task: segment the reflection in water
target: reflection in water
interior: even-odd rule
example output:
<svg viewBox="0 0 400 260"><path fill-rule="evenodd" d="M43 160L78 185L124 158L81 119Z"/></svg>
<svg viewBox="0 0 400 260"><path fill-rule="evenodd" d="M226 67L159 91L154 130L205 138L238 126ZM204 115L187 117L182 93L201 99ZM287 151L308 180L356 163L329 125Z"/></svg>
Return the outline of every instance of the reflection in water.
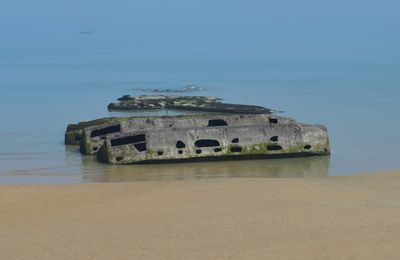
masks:
<svg viewBox="0 0 400 260"><path fill-rule="evenodd" d="M48 153L28 154L1 154L0 159L1 163L7 162L14 164L13 158L26 158L23 163L17 164L21 167L17 170L0 171L0 183L71 183L92 182L125 181L168 180L197 179L214 178L230 178L241 177L245 178L292 177L316 177L327 176L330 160L329 156L285 159L246 160L234 161L184 163L141 165L108 165L97 162L95 156L82 156L79 151L79 147L75 146L66 146L64 155L57 153L53 155Z"/></svg>
<svg viewBox="0 0 400 260"><path fill-rule="evenodd" d="M240 177L251 178L255 177L259 178L274 177L319 177L328 175L329 161L329 156L324 156L301 158L279 159L250 160L232 161L208 162L183 163L144 165L107 165L98 163L94 157L86 156L82 156L82 165L84 174L84 180L89 182L96 181L132 181L165 180L195 179L214 178L229 178Z"/></svg>

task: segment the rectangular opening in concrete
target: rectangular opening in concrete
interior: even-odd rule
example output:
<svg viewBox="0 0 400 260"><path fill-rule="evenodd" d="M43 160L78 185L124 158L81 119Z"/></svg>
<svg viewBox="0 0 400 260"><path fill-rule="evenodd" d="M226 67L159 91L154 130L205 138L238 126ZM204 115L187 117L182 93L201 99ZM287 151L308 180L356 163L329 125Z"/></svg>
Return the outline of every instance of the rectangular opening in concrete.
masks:
<svg viewBox="0 0 400 260"><path fill-rule="evenodd" d="M226 121L222 119L211 119L213 120L209 120L208 125L209 127L214 126L226 126L228 125Z"/></svg>
<svg viewBox="0 0 400 260"><path fill-rule="evenodd" d="M124 145L130 144L134 144L144 142L146 142L145 134L139 134L137 135L129 136L115 139L111 140L111 145L112 147Z"/></svg>
<svg viewBox="0 0 400 260"><path fill-rule="evenodd" d="M218 140L210 139L201 139L195 142L195 144L196 147L216 147L220 146L220 144Z"/></svg>
<svg viewBox="0 0 400 260"><path fill-rule="evenodd" d="M269 123L272 124L278 124L278 119L276 118L269 118Z"/></svg>
<svg viewBox="0 0 400 260"><path fill-rule="evenodd" d="M147 150L146 143L142 142L144 143L140 143L134 144L134 146L138 151L142 152Z"/></svg>
<svg viewBox="0 0 400 260"><path fill-rule="evenodd" d="M121 131L121 126L119 125L114 125L116 126L111 126L107 127L92 131L90 136L93 137L95 137L109 134L113 133L117 133Z"/></svg>

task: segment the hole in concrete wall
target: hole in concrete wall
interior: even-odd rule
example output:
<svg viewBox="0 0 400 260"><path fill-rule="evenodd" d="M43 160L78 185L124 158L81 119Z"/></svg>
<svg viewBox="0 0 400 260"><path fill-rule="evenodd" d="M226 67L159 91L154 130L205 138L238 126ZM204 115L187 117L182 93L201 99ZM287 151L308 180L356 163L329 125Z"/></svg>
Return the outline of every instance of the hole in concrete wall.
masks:
<svg viewBox="0 0 400 260"><path fill-rule="evenodd" d="M111 140L111 145L112 147L117 146L129 144L135 143L144 142L146 141L145 136L145 134L138 134L140 135L136 135L119 138Z"/></svg>
<svg viewBox="0 0 400 260"><path fill-rule="evenodd" d="M119 125L114 125L116 126L111 126L107 127L92 131L90 136L93 137L102 136L100 135L105 135L113 133L116 133L121 131L121 126Z"/></svg>
<svg viewBox="0 0 400 260"><path fill-rule="evenodd" d="M202 152L202 150L201 149L197 149L196 152L196 154L201 154Z"/></svg>
<svg viewBox="0 0 400 260"><path fill-rule="evenodd" d="M327 152L328 152L328 149L324 148L324 151Z"/></svg>
<svg viewBox="0 0 400 260"><path fill-rule="evenodd" d="M179 140L178 140L176 144L176 148L180 149L181 148L185 148L186 147L185 143Z"/></svg>
<svg viewBox="0 0 400 260"><path fill-rule="evenodd" d="M239 142L239 138L234 138L234 140L233 138L231 142L234 143L238 143Z"/></svg>
<svg viewBox="0 0 400 260"><path fill-rule="evenodd" d="M116 161L121 161L125 158L121 156L120 156L118 157L116 157Z"/></svg>
<svg viewBox="0 0 400 260"><path fill-rule="evenodd" d="M138 151L142 152L147 150L146 143L136 143L138 144L134 144L134 146Z"/></svg>
<svg viewBox="0 0 400 260"><path fill-rule="evenodd" d="M268 147L267 145L267 150L272 151L282 150L283 149L282 146L278 145L269 145Z"/></svg>
<svg viewBox="0 0 400 260"><path fill-rule="evenodd" d="M157 154L159 156L163 155L163 151L158 151Z"/></svg>
<svg viewBox="0 0 400 260"><path fill-rule="evenodd" d="M200 147L215 147L220 146L220 144L218 140L210 139L201 139L195 142L195 146Z"/></svg>
<svg viewBox="0 0 400 260"><path fill-rule="evenodd" d="M278 136L272 136L270 139L270 141L277 142L278 140Z"/></svg>
<svg viewBox="0 0 400 260"><path fill-rule="evenodd" d="M178 150L179 155L180 154L183 154L183 151L182 150Z"/></svg>
<svg viewBox="0 0 400 260"><path fill-rule="evenodd" d="M98 149L98 147L93 147L93 151L97 151Z"/></svg>
<svg viewBox="0 0 400 260"><path fill-rule="evenodd" d="M278 119L276 118L269 118L269 123L272 124L278 124Z"/></svg>
<svg viewBox="0 0 400 260"><path fill-rule="evenodd" d="M237 153L238 152L242 152L242 147L232 147L231 146L230 151L233 152Z"/></svg>
<svg viewBox="0 0 400 260"><path fill-rule="evenodd" d="M226 121L222 119L212 119L214 120L209 120L208 125L209 127L214 126L226 126L228 125Z"/></svg>
<svg viewBox="0 0 400 260"><path fill-rule="evenodd" d="M304 149L309 150L307 149L311 149L311 145L306 145L305 144Z"/></svg>
<svg viewBox="0 0 400 260"><path fill-rule="evenodd" d="M217 152L221 152L223 150L220 148L215 148L214 151Z"/></svg>

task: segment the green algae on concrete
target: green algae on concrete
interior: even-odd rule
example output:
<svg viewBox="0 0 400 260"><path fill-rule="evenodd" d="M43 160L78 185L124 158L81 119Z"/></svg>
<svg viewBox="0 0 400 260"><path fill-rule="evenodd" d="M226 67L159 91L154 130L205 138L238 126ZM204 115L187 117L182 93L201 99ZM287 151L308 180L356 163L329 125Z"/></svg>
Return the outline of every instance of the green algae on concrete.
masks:
<svg viewBox="0 0 400 260"><path fill-rule="evenodd" d="M102 118L89 121L86 121L80 122L76 124L69 124L67 127L65 134L65 144L68 145L79 145L81 140L82 140L83 130L84 129L91 126L108 123L117 121L122 119L115 117L108 117L106 118Z"/></svg>
<svg viewBox="0 0 400 260"><path fill-rule="evenodd" d="M109 117L101 118L93 120L80 122L75 124L68 124L65 134L65 145L79 145L83 135L83 130L90 127L97 126L101 126L114 123L122 122L126 121L148 119L150 120L168 118L211 118L217 115L224 115L221 113L209 113L205 114L180 115L170 116L166 115L160 116L139 116L117 117Z"/></svg>
<svg viewBox="0 0 400 260"><path fill-rule="evenodd" d="M272 110L262 107L221 103L216 97L181 97L159 96L142 96L138 97L124 96L116 103L109 104L109 109L129 110L140 111L151 109L175 109L205 111L209 114L170 116L150 116L112 117L98 119L69 125L65 134L65 144L80 144L80 149L83 154L97 154L98 160L111 164L128 164L171 161L236 159L254 157L263 157L274 158L319 155L330 155L330 150L327 130L324 126L302 124L290 118L271 115Z"/></svg>
<svg viewBox="0 0 400 260"><path fill-rule="evenodd" d="M236 104L230 104L221 102L221 100L215 97L195 96L167 96L163 95L157 96L132 96L126 95L118 99L118 102L111 103L107 106L109 110L123 110L138 111L160 109L190 110L194 111L241 114L264 114L273 112L270 109L259 106Z"/></svg>
<svg viewBox="0 0 400 260"><path fill-rule="evenodd" d="M166 109L188 111L201 112L208 113L210 117L215 114L269 114L273 112L270 109L258 106L222 103L219 98L214 97L196 96L145 96L137 96L135 97L126 95L118 99L118 102L112 103L108 105L108 110L128 110L138 112L149 110ZM65 135L65 144L70 145L79 145L82 138L83 129L93 126L98 125L135 119L136 118L141 118L141 116L133 116L129 117L110 117L77 123L68 125ZM181 115L182 118L189 117L195 118L200 116L204 118L208 115ZM159 118L164 118L164 116L153 116L148 118L152 119Z"/></svg>
<svg viewBox="0 0 400 260"><path fill-rule="evenodd" d="M167 128L160 130L153 130L142 132L134 132L106 137L98 155L98 160L111 164L128 164L153 162L199 160L209 159L214 160L249 158L261 158L292 157L318 155L328 155L330 151L326 127L315 125L306 125L284 117L275 118L271 124L270 115L265 115L265 120L259 120L257 124L236 126L231 125L190 128Z"/></svg>
<svg viewBox="0 0 400 260"><path fill-rule="evenodd" d="M213 114L206 114L204 115L196 115L153 117L141 117L131 118L121 121L116 121L104 124L88 127L84 129L81 142L81 152L86 155L95 154L102 145L106 136L117 136L118 134L129 133L140 131L147 131L170 128L179 129L187 129L205 127L209 127L218 124L236 126L266 124L270 118L279 118L268 114L250 115ZM281 123L288 119L284 119L279 116Z"/></svg>

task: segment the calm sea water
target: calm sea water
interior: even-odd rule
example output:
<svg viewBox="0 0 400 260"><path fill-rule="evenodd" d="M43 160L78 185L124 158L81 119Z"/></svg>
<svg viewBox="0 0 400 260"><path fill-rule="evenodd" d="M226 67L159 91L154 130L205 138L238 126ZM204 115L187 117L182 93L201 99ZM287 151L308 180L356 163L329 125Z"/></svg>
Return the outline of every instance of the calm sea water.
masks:
<svg viewBox="0 0 400 260"><path fill-rule="evenodd" d="M104 56L98 55L28 58L0 58L0 120L0 183L73 183L97 181L237 177L293 177L353 174L363 172L400 169L400 118L398 114L400 110L400 62L395 59L362 59L358 57L346 59L310 59L304 58L289 59L201 59L189 60L173 58L145 61L121 54ZM282 111L284 116L293 117L302 122L327 125L329 131L332 150L332 156L298 159L264 160L133 166L110 166L98 163L91 157L81 156L77 147L66 147L63 143L66 124L100 117L122 115L106 111L107 104L126 94L136 95L145 94L137 89L170 88L181 87L189 84L201 85L205 90L192 94L199 95L212 95L223 98L225 102L229 102L259 105Z"/></svg>

